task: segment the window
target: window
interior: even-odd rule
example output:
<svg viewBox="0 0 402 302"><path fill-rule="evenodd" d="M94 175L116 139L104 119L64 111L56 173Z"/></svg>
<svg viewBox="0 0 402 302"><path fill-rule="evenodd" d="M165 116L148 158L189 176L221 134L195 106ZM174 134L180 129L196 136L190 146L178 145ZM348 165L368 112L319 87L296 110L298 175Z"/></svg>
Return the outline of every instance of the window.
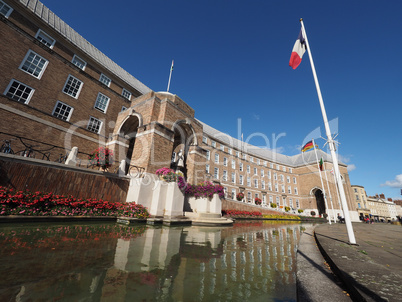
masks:
<svg viewBox="0 0 402 302"><path fill-rule="evenodd" d="M227 181L227 172L225 169L223 172L223 181Z"/></svg>
<svg viewBox="0 0 402 302"><path fill-rule="evenodd" d="M19 68L24 71L39 79L40 79L42 75L45 70L48 63L48 61L34 52L30 50L29 50Z"/></svg>
<svg viewBox="0 0 402 302"><path fill-rule="evenodd" d="M232 172L231 175L231 179L232 183L235 183L235 172Z"/></svg>
<svg viewBox="0 0 402 302"><path fill-rule="evenodd" d="M208 164L206 164L206 173L210 173L210 165Z"/></svg>
<svg viewBox="0 0 402 302"><path fill-rule="evenodd" d="M361 205L362 204L358 203L358 208L361 209Z"/></svg>
<svg viewBox="0 0 402 302"><path fill-rule="evenodd" d="M265 206L266 202L266 196L264 193L262 196L262 202Z"/></svg>
<svg viewBox="0 0 402 302"><path fill-rule="evenodd" d="M206 144L207 144L207 137L203 136L202 138L202 142Z"/></svg>
<svg viewBox="0 0 402 302"><path fill-rule="evenodd" d="M225 198L227 198L228 192L228 191L227 187L224 187L224 194Z"/></svg>
<svg viewBox="0 0 402 302"><path fill-rule="evenodd" d="M247 159L247 155L245 154L243 154L243 160L246 160Z"/></svg>
<svg viewBox="0 0 402 302"><path fill-rule="evenodd" d="M265 189L265 182L263 179L261 182L261 188L264 189Z"/></svg>
<svg viewBox="0 0 402 302"><path fill-rule="evenodd" d="M86 70L85 69L87 63L82 59L76 55L74 55L72 61L72 63L82 70Z"/></svg>
<svg viewBox="0 0 402 302"><path fill-rule="evenodd" d="M263 164L266 168L267 166L267 161L264 161Z"/></svg>
<svg viewBox="0 0 402 302"><path fill-rule="evenodd" d="M268 171L268 179L271 179L271 171Z"/></svg>
<svg viewBox="0 0 402 302"><path fill-rule="evenodd" d="M270 168L273 169L274 167L273 163L270 163Z"/></svg>
<svg viewBox="0 0 402 302"><path fill-rule="evenodd" d="M254 187L257 188L258 188L258 179L254 179Z"/></svg>
<svg viewBox="0 0 402 302"><path fill-rule="evenodd" d="M261 177L264 177L264 170L261 169Z"/></svg>
<svg viewBox="0 0 402 302"><path fill-rule="evenodd" d="M102 126L102 122L98 119L91 116L88 123L87 129L92 132L97 133L99 133Z"/></svg>
<svg viewBox="0 0 402 302"><path fill-rule="evenodd" d="M277 163L276 168L278 170L280 170L280 167Z"/></svg>
<svg viewBox="0 0 402 302"><path fill-rule="evenodd" d="M106 76L102 73L100 76L99 81L104 84L108 87L110 87L111 79Z"/></svg>
<svg viewBox="0 0 402 302"><path fill-rule="evenodd" d="M215 163L219 163L219 154L217 153L215 153Z"/></svg>
<svg viewBox="0 0 402 302"><path fill-rule="evenodd" d="M123 106L122 107L121 112L125 111L126 109L127 111L127 107Z"/></svg>
<svg viewBox="0 0 402 302"><path fill-rule="evenodd" d="M13 10L13 9L2 1L0 1L0 14L4 16L6 18L8 18L11 13Z"/></svg>
<svg viewBox="0 0 402 302"><path fill-rule="evenodd" d="M292 168L289 168L289 173L292 173Z"/></svg>
<svg viewBox="0 0 402 302"><path fill-rule="evenodd" d="M231 195L231 199L233 199L234 201L236 194L236 189L232 189Z"/></svg>
<svg viewBox="0 0 402 302"><path fill-rule="evenodd" d="M292 193L291 186L288 186L288 194L291 194Z"/></svg>
<svg viewBox="0 0 402 302"><path fill-rule="evenodd" d="M236 151L236 157L238 157L239 159L240 155L239 151Z"/></svg>
<svg viewBox="0 0 402 302"><path fill-rule="evenodd" d="M211 151L207 150L206 155L207 159L210 160L210 152Z"/></svg>
<svg viewBox="0 0 402 302"><path fill-rule="evenodd" d="M296 177L293 177L293 183L296 184L297 184L297 182Z"/></svg>
<svg viewBox="0 0 402 302"><path fill-rule="evenodd" d="M357 188L354 188L354 192L357 193Z"/></svg>
<svg viewBox="0 0 402 302"><path fill-rule="evenodd" d="M254 175L257 175L257 168L254 168Z"/></svg>
<svg viewBox="0 0 402 302"><path fill-rule="evenodd" d="M224 156L223 162L224 166L227 166L228 164L228 159L225 157Z"/></svg>
<svg viewBox="0 0 402 302"><path fill-rule="evenodd" d="M289 198L289 207L293 208L293 199L291 198Z"/></svg>
<svg viewBox="0 0 402 302"><path fill-rule="evenodd" d="M252 196L251 192L248 192L247 197L248 197L247 200L248 198L248 202L251 202Z"/></svg>
<svg viewBox="0 0 402 302"><path fill-rule="evenodd" d="M224 145L221 145L220 148L221 151L224 151L225 147L224 149Z"/></svg>
<svg viewBox="0 0 402 302"><path fill-rule="evenodd" d="M232 160L232 169L236 169L236 164L235 160Z"/></svg>
<svg viewBox="0 0 402 302"><path fill-rule="evenodd" d="M275 192L278 192L278 185L279 184L275 183Z"/></svg>
<svg viewBox="0 0 402 302"><path fill-rule="evenodd" d="M283 182L284 181L284 177L281 173L280 177L280 181Z"/></svg>
<svg viewBox="0 0 402 302"><path fill-rule="evenodd" d="M216 168L215 166L214 171L214 177L215 179L219 179L219 168Z"/></svg>
<svg viewBox="0 0 402 302"><path fill-rule="evenodd" d="M99 92L96 100L95 105L94 107L104 113L106 113L107 109L110 99L110 98L106 96Z"/></svg>
<svg viewBox="0 0 402 302"><path fill-rule="evenodd" d="M280 205L280 201L279 196L276 196L276 203L279 207Z"/></svg>
<svg viewBox="0 0 402 302"><path fill-rule="evenodd" d="M244 182L243 179L243 175L239 175L239 182L242 186Z"/></svg>
<svg viewBox="0 0 402 302"><path fill-rule="evenodd" d="M251 186L251 181L250 177L247 177L247 186Z"/></svg>
<svg viewBox="0 0 402 302"><path fill-rule="evenodd" d="M231 156L232 154L232 149L230 148L228 148L228 152Z"/></svg>
<svg viewBox="0 0 402 302"><path fill-rule="evenodd" d="M283 172L286 172L286 167L283 167L282 171L283 169Z"/></svg>
<svg viewBox="0 0 402 302"><path fill-rule="evenodd" d="M34 92L34 89L22 83L15 80L12 80L6 90L5 95L11 98L16 101L21 102L25 104L28 104Z"/></svg>
<svg viewBox="0 0 402 302"><path fill-rule="evenodd" d="M253 162L253 157L250 156L250 162Z"/></svg>
<svg viewBox="0 0 402 302"><path fill-rule="evenodd" d="M297 187L294 187L294 194L297 195L298 195L298 191Z"/></svg>
<svg viewBox="0 0 402 302"><path fill-rule="evenodd" d="M211 141L211 143L212 147L216 148L216 142L215 141Z"/></svg>
<svg viewBox="0 0 402 302"><path fill-rule="evenodd" d="M284 193L285 193L285 186L283 185L281 185L281 192Z"/></svg>
<svg viewBox="0 0 402 302"><path fill-rule="evenodd" d="M277 174L278 173L274 172L274 180L277 180Z"/></svg>
<svg viewBox="0 0 402 302"><path fill-rule="evenodd" d="M53 47L55 43L55 39L54 39L43 31L39 29L35 37L36 39L42 43L50 48L54 48Z"/></svg>
<svg viewBox="0 0 402 302"><path fill-rule="evenodd" d="M247 173L250 173L250 167L251 166L247 165Z"/></svg>
<svg viewBox="0 0 402 302"><path fill-rule="evenodd" d="M78 96L83 85L83 82L76 78L70 75L69 76L64 86L63 91L65 93L75 98L78 98Z"/></svg>
<svg viewBox="0 0 402 302"><path fill-rule="evenodd" d="M257 159L257 164L260 165L260 159Z"/></svg>
<svg viewBox="0 0 402 302"><path fill-rule="evenodd" d="M130 92L124 88L123 88L122 92L122 96L128 100L130 100L132 95L131 92Z"/></svg>
<svg viewBox="0 0 402 302"><path fill-rule="evenodd" d="M269 203L272 203L273 202L273 198L272 195L269 195Z"/></svg>
<svg viewBox="0 0 402 302"><path fill-rule="evenodd" d="M271 191L272 191L272 184L270 181L268 184L268 190Z"/></svg>
<svg viewBox="0 0 402 302"><path fill-rule="evenodd" d="M239 163L239 169L242 173L243 169L243 163Z"/></svg>
<svg viewBox="0 0 402 302"><path fill-rule="evenodd" d="M359 200L359 196L357 194L356 196L356 200Z"/></svg>
<svg viewBox="0 0 402 302"><path fill-rule="evenodd" d="M287 176L287 183L290 183L291 182L290 177L291 176Z"/></svg>
<svg viewBox="0 0 402 302"><path fill-rule="evenodd" d="M57 101L56 105L53 111L52 115L63 120L68 121L69 121L70 118L73 111L73 107L70 106L59 101Z"/></svg>

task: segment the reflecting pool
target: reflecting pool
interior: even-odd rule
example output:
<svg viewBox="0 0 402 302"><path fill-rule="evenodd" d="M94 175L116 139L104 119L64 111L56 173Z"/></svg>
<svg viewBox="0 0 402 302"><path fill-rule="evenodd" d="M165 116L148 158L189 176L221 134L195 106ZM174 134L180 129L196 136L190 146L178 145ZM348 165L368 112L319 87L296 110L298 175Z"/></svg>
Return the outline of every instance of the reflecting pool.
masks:
<svg viewBox="0 0 402 302"><path fill-rule="evenodd" d="M179 227L159 227L147 225L125 226L112 223L58 224L0 224L0 293L1 301L178 301L296 301L296 250L301 231L307 224L264 221L243 221L225 228L191 226Z"/></svg>

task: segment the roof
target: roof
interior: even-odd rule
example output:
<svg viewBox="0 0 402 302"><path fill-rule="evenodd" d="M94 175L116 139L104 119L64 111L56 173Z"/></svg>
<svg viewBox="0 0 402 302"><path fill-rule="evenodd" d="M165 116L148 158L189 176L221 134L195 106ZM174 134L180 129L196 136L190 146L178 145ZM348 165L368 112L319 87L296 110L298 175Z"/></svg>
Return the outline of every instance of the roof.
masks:
<svg viewBox="0 0 402 302"><path fill-rule="evenodd" d="M293 156L289 156L278 153L271 150L272 149L258 147L241 141L206 124L198 120L203 126L203 130L205 134L214 139L222 143L238 150L265 160L293 167L303 166L303 165L316 163L317 159L316 160L315 152L311 151L304 152ZM317 149L317 154L318 158L322 157L325 162L332 162L332 158L331 155L323 151L324 150ZM338 163L343 165L343 163Z"/></svg>
<svg viewBox="0 0 402 302"><path fill-rule="evenodd" d="M150 92L152 90L149 88L125 70L118 65L84 38L57 16L41 2L37 0L20 0L18 1L26 7L45 22L53 29L78 48L113 74L143 94Z"/></svg>

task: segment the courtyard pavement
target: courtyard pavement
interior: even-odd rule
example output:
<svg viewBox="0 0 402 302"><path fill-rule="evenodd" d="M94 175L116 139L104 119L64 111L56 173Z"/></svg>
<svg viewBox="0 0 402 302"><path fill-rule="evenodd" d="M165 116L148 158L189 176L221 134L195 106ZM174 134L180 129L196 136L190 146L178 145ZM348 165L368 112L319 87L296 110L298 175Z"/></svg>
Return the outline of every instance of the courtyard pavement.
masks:
<svg viewBox="0 0 402 302"><path fill-rule="evenodd" d="M311 283L322 292L314 292L306 288L307 282L298 287L299 301L340 301L346 299L357 301L402 301L402 226L383 223L368 224L364 223L352 223L357 245L350 245L345 224L336 223L331 225L323 224L316 226L314 230L317 245L326 260L320 269L316 269L316 274L311 278L316 280ZM303 249L298 254L298 261L309 256ZM329 288L324 282L331 277L334 282ZM303 271L299 273L298 266L298 277L301 281L309 276L303 276ZM311 230L309 234L302 234L306 237L312 237ZM329 265L332 269L322 270ZM317 270L321 275L317 274Z"/></svg>

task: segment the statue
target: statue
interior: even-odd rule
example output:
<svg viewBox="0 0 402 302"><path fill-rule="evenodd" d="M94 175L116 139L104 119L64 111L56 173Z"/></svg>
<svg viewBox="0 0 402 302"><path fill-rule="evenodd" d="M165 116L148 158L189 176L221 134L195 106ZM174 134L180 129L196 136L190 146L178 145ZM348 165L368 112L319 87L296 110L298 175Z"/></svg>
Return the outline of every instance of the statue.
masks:
<svg viewBox="0 0 402 302"><path fill-rule="evenodd" d="M183 153L181 148L178 154L177 153L176 169L179 170L183 170L184 166L184 158Z"/></svg>

